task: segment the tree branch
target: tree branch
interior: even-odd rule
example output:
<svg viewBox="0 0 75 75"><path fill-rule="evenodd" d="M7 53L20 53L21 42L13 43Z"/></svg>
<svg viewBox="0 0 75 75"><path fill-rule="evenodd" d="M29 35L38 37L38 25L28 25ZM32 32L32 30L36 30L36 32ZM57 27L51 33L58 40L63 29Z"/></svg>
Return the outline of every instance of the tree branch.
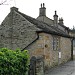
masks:
<svg viewBox="0 0 75 75"><path fill-rule="evenodd" d="M0 5L2 5L8 1L6 0L2 2L1 1Z"/></svg>

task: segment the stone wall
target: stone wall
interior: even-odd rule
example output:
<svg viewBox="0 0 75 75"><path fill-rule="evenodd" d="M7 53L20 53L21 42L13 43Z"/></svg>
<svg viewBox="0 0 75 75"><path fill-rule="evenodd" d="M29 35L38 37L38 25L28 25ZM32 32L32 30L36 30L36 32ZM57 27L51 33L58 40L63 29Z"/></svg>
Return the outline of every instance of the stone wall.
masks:
<svg viewBox="0 0 75 75"><path fill-rule="evenodd" d="M52 46L53 42L53 38L52 35L44 33L40 33L39 35L39 39L37 41L27 48L29 50L30 56L30 57L34 56L38 57L39 56L44 56L44 61L45 69L47 69L53 66L58 65L58 49L57 51L53 51L53 44Z"/></svg>
<svg viewBox="0 0 75 75"><path fill-rule="evenodd" d="M43 57L37 57L37 58L34 56L32 56L30 60L30 64L29 68L28 75L44 75L44 64Z"/></svg>
<svg viewBox="0 0 75 75"><path fill-rule="evenodd" d="M29 49L30 57L34 56L38 57L39 56L43 56L44 54L44 33L40 33L39 36L38 40L37 40L28 47L27 46L28 51Z"/></svg>
<svg viewBox="0 0 75 75"><path fill-rule="evenodd" d="M53 67L62 63L66 62L71 59L71 40L69 38L61 37L59 35L60 42L60 46L58 50L53 50L53 35L48 34L44 33L40 33L39 35L39 39L34 43L30 46L29 45L28 49L30 53L30 56L36 56L36 57L40 56L44 56L44 63L45 69L47 69L51 67ZM58 37L57 35L56 37Z"/></svg>
<svg viewBox="0 0 75 75"><path fill-rule="evenodd" d="M61 50L61 63L65 62L71 59L71 39L66 38L62 37L61 36L60 44L61 42L60 46Z"/></svg>
<svg viewBox="0 0 75 75"><path fill-rule="evenodd" d="M10 29L11 29L12 20L10 16L12 15L9 13L4 20L0 26L0 49L2 47L6 47L10 48L11 46L10 47L11 43L9 42L11 42L10 38L11 34L10 35L11 31Z"/></svg>
<svg viewBox="0 0 75 75"><path fill-rule="evenodd" d="M10 49L14 49L18 48L22 49L26 47L27 46L37 38L37 34L36 31L40 28L38 28L33 24L31 23L27 20L21 15L15 11L13 10L12 10L5 19L1 25L0 30L0 47L6 47Z"/></svg>
<svg viewBox="0 0 75 75"><path fill-rule="evenodd" d="M51 59L50 61L51 57L50 59L50 52L51 54L50 50L52 50L52 40L51 35L43 33L40 33L39 35L39 39L37 41L27 48L29 50L30 56L30 57L34 56L38 57L39 56L43 56L44 58L44 65L48 66L48 67L52 65L50 65Z"/></svg>
<svg viewBox="0 0 75 75"><path fill-rule="evenodd" d="M43 57L37 57L36 60L36 75L44 75L44 62Z"/></svg>

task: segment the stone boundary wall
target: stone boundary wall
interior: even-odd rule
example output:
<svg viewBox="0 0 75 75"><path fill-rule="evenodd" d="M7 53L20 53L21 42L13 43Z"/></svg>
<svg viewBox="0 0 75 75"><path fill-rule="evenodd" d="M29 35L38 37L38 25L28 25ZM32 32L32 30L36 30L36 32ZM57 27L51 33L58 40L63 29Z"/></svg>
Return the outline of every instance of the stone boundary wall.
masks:
<svg viewBox="0 0 75 75"><path fill-rule="evenodd" d="M44 62L43 59L44 61L43 57L37 57L37 58L34 56L32 56L30 60L29 70L28 75L44 75Z"/></svg>

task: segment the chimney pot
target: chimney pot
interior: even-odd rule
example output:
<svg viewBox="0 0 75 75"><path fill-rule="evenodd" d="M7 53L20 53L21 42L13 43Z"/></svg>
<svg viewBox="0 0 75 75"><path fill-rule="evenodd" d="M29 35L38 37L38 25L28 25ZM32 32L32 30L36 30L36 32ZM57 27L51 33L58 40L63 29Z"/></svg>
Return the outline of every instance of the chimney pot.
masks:
<svg viewBox="0 0 75 75"><path fill-rule="evenodd" d="M41 3L41 8L39 10L39 16L46 16L46 10L44 2L42 5ZM43 8L42 6L43 4Z"/></svg>

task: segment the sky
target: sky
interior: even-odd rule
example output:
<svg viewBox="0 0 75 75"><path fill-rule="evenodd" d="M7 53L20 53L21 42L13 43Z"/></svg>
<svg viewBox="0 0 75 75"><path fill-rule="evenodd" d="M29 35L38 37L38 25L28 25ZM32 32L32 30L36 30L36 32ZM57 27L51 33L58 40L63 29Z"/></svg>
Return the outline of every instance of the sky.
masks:
<svg viewBox="0 0 75 75"><path fill-rule="evenodd" d="M61 18L62 17L64 21L64 25L70 28L70 29L74 27L72 26L75 26L75 0L7 0L7 2L2 5L0 5L0 24L8 14L10 12L10 8L14 6L20 9L19 10L19 11L25 14L34 18L37 18L39 15L39 10L41 3L45 3L46 11L46 16L50 18L51 19L53 19L54 12L56 9L58 16L58 18ZM0 0L0 4L2 1L6 1L4 0Z"/></svg>

